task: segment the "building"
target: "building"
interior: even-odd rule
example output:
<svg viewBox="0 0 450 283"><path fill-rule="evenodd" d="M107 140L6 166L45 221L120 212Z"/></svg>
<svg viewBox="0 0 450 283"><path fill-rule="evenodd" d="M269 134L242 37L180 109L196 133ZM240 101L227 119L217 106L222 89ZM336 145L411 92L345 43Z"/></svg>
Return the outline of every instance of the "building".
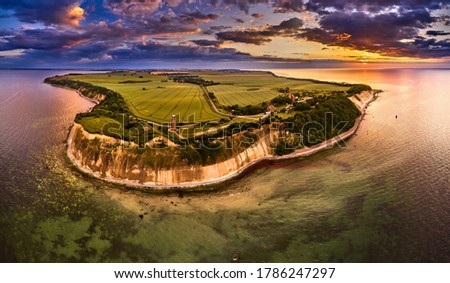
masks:
<svg viewBox="0 0 450 283"><path fill-rule="evenodd" d="M176 121L176 115L172 115L171 120L171 125L169 129L169 131L174 132L178 131L177 130L176 125L177 124Z"/></svg>
<svg viewBox="0 0 450 283"><path fill-rule="evenodd" d="M291 100L293 104L296 100L298 98L293 94L291 94L293 93L289 90L287 94L287 95Z"/></svg>
<svg viewBox="0 0 450 283"><path fill-rule="evenodd" d="M266 112L274 112L276 109L274 105L272 104L266 108Z"/></svg>
<svg viewBox="0 0 450 283"><path fill-rule="evenodd" d="M287 113L294 108L293 104L286 103L286 109L285 113Z"/></svg>

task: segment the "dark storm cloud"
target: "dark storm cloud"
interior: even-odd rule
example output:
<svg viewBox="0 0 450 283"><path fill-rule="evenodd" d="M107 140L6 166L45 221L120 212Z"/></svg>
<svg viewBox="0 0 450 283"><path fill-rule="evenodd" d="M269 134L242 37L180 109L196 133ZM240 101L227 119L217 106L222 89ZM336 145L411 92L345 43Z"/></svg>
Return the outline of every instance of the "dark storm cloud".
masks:
<svg viewBox="0 0 450 283"><path fill-rule="evenodd" d="M56 49L52 50L38 49L33 49L25 50L21 56L15 60L17 66L31 65L36 67L53 65L54 66L59 66L62 64L81 64L91 62L104 62L110 60L110 56L106 53L110 50L118 45L104 42L87 42L67 49Z"/></svg>
<svg viewBox="0 0 450 283"><path fill-rule="evenodd" d="M39 1L16 0L12 1L8 0L0 0L0 8L13 11L13 15L23 22L30 23L36 23L40 22L46 25L74 25L78 24L79 20L83 19L83 14L82 10L71 11L79 5L81 1L65 0L54 1L52 0L37 0Z"/></svg>
<svg viewBox="0 0 450 283"><path fill-rule="evenodd" d="M136 17L142 15L149 14L155 12L162 6L163 2L162 0L104 0L103 5L117 15L129 17Z"/></svg>
<svg viewBox="0 0 450 283"><path fill-rule="evenodd" d="M221 25L219 26L212 26L208 28L209 29L203 31L204 34L211 35L217 32L233 28L231 26L227 26Z"/></svg>
<svg viewBox="0 0 450 283"><path fill-rule="evenodd" d="M0 37L9 36L14 36L15 32L14 30L9 29L7 30L0 30Z"/></svg>
<svg viewBox="0 0 450 283"><path fill-rule="evenodd" d="M184 3L192 8L192 4L198 7L211 6L217 8L218 12L223 9L221 8L234 6L248 14L252 6L263 3L268 5L270 0L211 0L207 3L199 0L195 1L181 0L105 0L104 5L114 13L121 16L133 17L150 14L166 7L177 7Z"/></svg>
<svg viewBox="0 0 450 283"><path fill-rule="evenodd" d="M169 61L188 60L211 61L215 62L226 61L232 61L236 62L243 61L282 62L286 62L293 63L304 62L304 60L296 59L287 59L271 56L253 56L247 53L240 52L233 48L222 48L194 46L168 46L153 42L148 42L144 44L136 44L120 49L116 49L108 52L108 56L112 56L112 60L122 61L120 60L165 60Z"/></svg>
<svg viewBox="0 0 450 283"><path fill-rule="evenodd" d="M267 43L271 41L271 36L273 36L273 33L268 31L260 31L244 30L242 31L238 31L220 32L216 34L218 39L224 41L230 41L234 42L251 44L260 45Z"/></svg>
<svg viewBox="0 0 450 283"><path fill-rule="evenodd" d="M192 40L191 42L199 46L214 46L219 47L222 43L223 45L223 41L215 40L211 40L201 39L199 40Z"/></svg>
<svg viewBox="0 0 450 283"><path fill-rule="evenodd" d="M264 17L264 14L258 13L253 13L251 16L254 18L259 19Z"/></svg>
<svg viewBox="0 0 450 283"><path fill-rule="evenodd" d="M425 34L432 36L441 36L450 35L450 32L440 31L430 30Z"/></svg>
<svg viewBox="0 0 450 283"><path fill-rule="evenodd" d="M295 17L288 20L284 21L283 21L278 25L272 26L271 29L276 30L296 30L302 26L303 25L303 21L298 18Z"/></svg>
<svg viewBox="0 0 450 283"><path fill-rule="evenodd" d="M177 14L173 12L159 13L151 13L154 2L145 1L145 2L138 4L144 7L138 8L133 6L134 8L133 16L127 17L132 12L125 13L127 19L123 21L127 28L138 36L139 35L161 34L166 33L186 33L199 31L199 24L212 21L219 19L219 15L211 13L203 13L198 10L191 12L184 12ZM125 1L119 1L116 3L120 3L120 8L123 5L128 5L129 3ZM140 13L143 12L138 18L136 13ZM157 2L159 0L153 0ZM144 12L148 10L150 12ZM112 4L111 0L109 3Z"/></svg>
<svg viewBox="0 0 450 283"><path fill-rule="evenodd" d="M448 15L442 15L438 17L438 21L442 22L445 26L449 26L450 24L450 16Z"/></svg>
<svg viewBox="0 0 450 283"><path fill-rule="evenodd" d="M422 53L424 57L445 56L445 51L436 52L436 49L446 45L442 43L431 42L427 45L419 44L419 42L412 43L417 37L420 30L430 27L437 20L431 14L430 10L418 7L428 1L410 1L409 6L418 8L400 13L380 13L375 15L361 12L344 12L338 11L321 15L319 23L321 28L305 29L298 37L311 41L315 41L320 42L326 45L347 47L353 49L368 51L390 56L406 56L419 57ZM341 3L345 5L344 1L322 1L333 3L338 7L343 8L335 3ZM374 1L374 5L390 3L391 1Z"/></svg>
<svg viewBox="0 0 450 283"><path fill-rule="evenodd" d="M234 49L228 48L204 47L197 46L165 45L149 41L144 43L129 42L125 41L119 45L115 42L87 42L74 46L69 49L55 49L51 50L41 49L33 49L25 50L22 56L14 61L20 66L25 63L37 65L58 64L62 63L83 64L88 64L94 62L123 62L130 63L142 62L146 60L160 60L174 62L180 60L227 61L235 60L236 61L249 61L253 60L251 55L239 52Z"/></svg>
<svg viewBox="0 0 450 283"><path fill-rule="evenodd" d="M120 22L108 23L102 22L98 24L91 24L84 26L82 30L64 29L51 27L40 29L1 30L0 31L0 50L26 49L47 50L51 52L56 49L63 49L68 53L70 48L87 42L98 42L102 43L109 42L116 42L116 45L120 45L123 40L136 37L136 30L131 30Z"/></svg>
<svg viewBox="0 0 450 283"><path fill-rule="evenodd" d="M260 45L267 43L271 41L271 37L278 36L292 36L296 34L299 30L299 28L303 25L303 21L297 18L292 18L282 22L278 25L268 26L256 29L252 29L232 31L226 31L217 33L216 36L218 40L225 41L231 41L235 42L251 44Z"/></svg>
<svg viewBox="0 0 450 283"><path fill-rule="evenodd" d="M261 4L268 4L270 0L221 0L223 1L217 0L211 0L211 4L216 7L219 7L220 5L231 6L236 6L242 11L243 11L248 14L252 5Z"/></svg>
<svg viewBox="0 0 450 283"><path fill-rule="evenodd" d="M194 11L196 12L189 13L185 13L180 16L190 21L199 21L206 22L215 20L219 18L219 15L210 13L208 14L204 14L202 13L198 10Z"/></svg>
<svg viewBox="0 0 450 283"><path fill-rule="evenodd" d="M187 33L199 31L197 21L215 17L210 15L204 15L197 13L193 13L182 17L174 16L163 16L141 21L135 20L125 21L91 23L77 29L77 30L53 27L37 29L0 30L0 50L31 49L52 51L59 49L69 52L70 48L89 42L100 42L115 43L110 45L118 46L125 40L134 40L144 35L180 33Z"/></svg>
<svg viewBox="0 0 450 283"><path fill-rule="evenodd" d="M304 5L303 0L276 0L273 2L273 6L275 10L275 12L285 13L292 12L300 12L304 10Z"/></svg>
<svg viewBox="0 0 450 283"><path fill-rule="evenodd" d="M70 47L87 40L87 36L74 32L62 32L52 29L42 29L40 30L20 30L9 34L9 36L0 41L0 50L28 49L45 50L51 50ZM0 32L1 34L6 32Z"/></svg>
<svg viewBox="0 0 450 283"><path fill-rule="evenodd" d="M224 47L224 42L236 42L259 45L270 42L273 37L280 36L319 42L329 46L340 46L352 49L369 51L391 56L406 56L428 58L449 56L449 31L450 17L444 12L435 12L449 1L415 0L379 0L367 1L345 0L212 0L208 3L188 0L105 0L96 2L102 9L102 17L97 17L98 10L89 10L87 19L83 20L86 14L79 6L86 7L82 0L16 0L0 0L0 8L23 23L41 23L46 26L26 25L22 28L0 30L0 51L23 49L22 54L15 57L30 61L69 62L85 61L149 59L234 60L264 60L283 62L292 60L268 56L257 57L234 49ZM303 26L302 14L295 14L300 18L278 14L288 19L277 25L263 25L262 20L274 20L268 13L301 13L305 11L319 20L313 25ZM251 28L251 19L258 19L259 27ZM201 34L215 35L216 39L197 37ZM158 36L168 40L166 45L157 40ZM256 10L252 11L253 7L265 3ZM198 34L188 37L184 33ZM239 19L238 24L232 18Z"/></svg>
<svg viewBox="0 0 450 283"><path fill-rule="evenodd" d="M383 14L372 17L364 13L354 13L350 14L340 13L333 13L322 18L320 22L321 28L334 34L341 34L346 33L352 35L352 40L356 40L371 43L378 41L382 42L399 40L407 38L411 38L417 35L417 29L424 28L434 21L430 14L427 10L417 10L401 14L393 13L387 14Z"/></svg>
<svg viewBox="0 0 450 283"><path fill-rule="evenodd" d="M168 46L153 42L147 42L144 44L134 44L125 48L112 50L108 53L112 58L114 60L150 60L154 59L163 60L180 60L184 59L201 60L251 60L252 57L249 54L236 51L235 49L229 48L204 47L196 46L184 46L180 45L176 46Z"/></svg>
<svg viewBox="0 0 450 283"><path fill-rule="evenodd" d="M325 13L331 13L325 10L327 8L333 8L339 12L360 11L374 12L378 12L387 8L396 6L400 12L411 10L428 8L426 9L437 9L443 6L443 1L429 0L373 0L369 1L351 0L311 0L304 5L308 10Z"/></svg>
<svg viewBox="0 0 450 283"><path fill-rule="evenodd" d="M425 39L418 37L412 44L407 47L408 55L413 57L424 58L437 58L450 56L450 40L446 39L447 40L436 40L435 38L429 39Z"/></svg>
<svg viewBox="0 0 450 283"><path fill-rule="evenodd" d="M144 35L170 33L185 33L194 32L198 31L198 24L196 20L190 17L180 16L174 16L164 15L160 17L153 17L143 20L131 20L127 25L129 29L134 31L135 34L140 35Z"/></svg>
<svg viewBox="0 0 450 283"><path fill-rule="evenodd" d="M221 5L226 6L235 6L249 15L249 13L252 7L258 4L265 4L273 8L275 12L287 13L290 12L300 12L304 10L304 5L303 0L270 0L272 1L266 0L210 0L210 4L215 7L220 7ZM252 16L260 17L264 15L262 14L254 13Z"/></svg>
<svg viewBox="0 0 450 283"><path fill-rule="evenodd" d="M126 40L93 40L93 36L98 36L92 26L92 32L83 34L79 34L75 32L56 32L50 29L40 30L29 30L17 32L6 42L0 42L0 50L24 49L22 55L14 60L20 67L24 64L44 65L65 63L80 64L87 64L98 62L142 62L148 60L166 60L172 62L180 60L197 60L218 62L223 61L245 61L284 62L283 58L253 56L247 53L240 52L232 48L219 48L220 41L197 40L193 42L196 46L180 45L167 45L152 41L141 42ZM8 34L1 31L0 34Z"/></svg>

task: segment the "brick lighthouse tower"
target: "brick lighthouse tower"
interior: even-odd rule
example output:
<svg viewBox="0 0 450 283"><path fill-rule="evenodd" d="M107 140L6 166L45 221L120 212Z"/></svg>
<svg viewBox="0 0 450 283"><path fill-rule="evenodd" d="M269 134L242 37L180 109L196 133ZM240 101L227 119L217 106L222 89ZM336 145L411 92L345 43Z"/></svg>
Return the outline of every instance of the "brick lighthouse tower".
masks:
<svg viewBox="0 0 450 283"><path fill-rule="evenodd" d="M170 131L175 132L177 131L176 124L176 115L172 115L171 120L171 126L169 130Z"/></svg>

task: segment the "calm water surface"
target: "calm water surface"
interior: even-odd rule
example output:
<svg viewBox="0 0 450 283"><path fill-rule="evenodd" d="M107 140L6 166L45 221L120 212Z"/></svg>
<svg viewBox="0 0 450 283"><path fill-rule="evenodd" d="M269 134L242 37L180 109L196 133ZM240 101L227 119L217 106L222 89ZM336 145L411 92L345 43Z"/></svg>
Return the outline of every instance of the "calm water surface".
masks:
<svg viewBox="0 0 450 283"><path fill-rule="evenodd" d="M243 262L289 261L294 262L450 262L450 92L448 88L449 70L365 70L333 69L323 70L273 70L278 74L294 77L366 83L386 91L368 108L368 113L357 135L348 141L346 148L335 148L307 158L274 163L266 163L246 176L218 187L218 191L211 193L197 193L147 194L129 190L84 176L72 168L65 158L63 141L76 113L87 109L93 105L72 91L52 87L42 83L43 78L70 71L0 71L0 191L0 260L10 262L139 262L227 262L238 252Z"/></svg>

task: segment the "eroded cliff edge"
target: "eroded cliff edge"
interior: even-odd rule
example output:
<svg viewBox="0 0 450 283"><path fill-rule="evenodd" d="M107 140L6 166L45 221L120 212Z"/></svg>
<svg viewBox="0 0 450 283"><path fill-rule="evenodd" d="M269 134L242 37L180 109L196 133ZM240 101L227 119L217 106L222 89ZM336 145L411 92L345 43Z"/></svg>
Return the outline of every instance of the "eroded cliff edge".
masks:
<svg viewBox="0 0 450 283"><path fill-rule="evenodd" d="M272 160L293 158L301 156L307 156L328 148L352 136L357 130L364 117L367 106L375 99L376 95L368 91L360 94L358 99L352 97L351 101L361 110L361 116L357 118L352 128L345 132L333 138L311 147L304 147L282 156L275 156L274 151L274 145L282 139L289 138L284 131L271 125L264 126L252 132L252 137L236 135L225 143L229 145L218 158L219 162L212 164L191 164L190 160L182 153L185 149L175 146L168 146L164 148L154 148L148 143L145 148L140 148L137 144L102 135L87 133L80 124L75 123L70 132L67 142L68 146L67 153L70 160L81 170L102 179L134 186L153 188L183 188L219 183L237 176L247 168L263 160Z"/></svg>
<svg viewBox="0 0 450 283"><path fill-rule="evenodd" d="M68 140L68 155L71 161L83 171L108 180L137 186L156 187L190 187L211 184L223 181L239 174L242 169L260 160L273 154L273 144L277 141L280 132L267 126L257 130L254 134L254 142L249 146L239 144L249 141L238 136L233 137L233 144L228 148L232 153L232 157L213 164L189 164L189 160L183 157L182 153L185 149L177 147L153 148L147 145L146 148L139 148L137 144L101 135L87 133L80 124L75 123L70 132Z"/></svg>

